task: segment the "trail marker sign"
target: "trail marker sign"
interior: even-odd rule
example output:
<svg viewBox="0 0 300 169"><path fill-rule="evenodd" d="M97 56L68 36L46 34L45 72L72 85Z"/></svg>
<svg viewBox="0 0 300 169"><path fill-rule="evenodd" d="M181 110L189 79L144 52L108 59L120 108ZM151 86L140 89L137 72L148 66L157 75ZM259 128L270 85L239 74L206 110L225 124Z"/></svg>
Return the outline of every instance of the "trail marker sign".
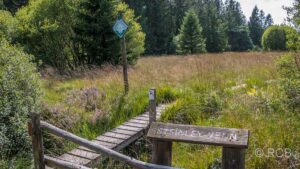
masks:
<svg viewBox="0 0 300 169"><path fill-rule="evenodd" d="M113 30L115 33L119 38L123 38L128 28L128 26L122 18L119 18L116 22L114 26L113 25Z"/></svg>
<svg viewBox="0 0 300 169"><path fill-rule="evenodd" d="M201 144L214 145L228 147L243 148L247 148L248 142L249 131L244 129L222 128L205 127L188 125L161 123L155 122L157 123L152 123L147 136L148 138L161 140L168 141L174 141L192 143Z"/></svg>

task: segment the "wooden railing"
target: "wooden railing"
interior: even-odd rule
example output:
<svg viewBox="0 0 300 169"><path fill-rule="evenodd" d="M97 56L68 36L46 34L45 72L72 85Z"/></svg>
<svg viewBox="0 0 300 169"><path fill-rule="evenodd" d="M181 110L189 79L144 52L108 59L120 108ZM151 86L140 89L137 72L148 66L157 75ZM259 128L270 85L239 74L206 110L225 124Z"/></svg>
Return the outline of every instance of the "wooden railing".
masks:
<svg viewBox="0 0 300 169"><path fill-rule="evenodd" d="M88 168L86 167L77 165L57 159L45 156L43 152L42 129L46 130L52 134L70 141L90 149L99 153L107 156L119 161L122 161L135 168L142 169L177 169L172 167L159 165L143 162L120 153L100 145L83 138L77 136L69 132L63 130L43 121L40 121L40 117L39 114L32 114L32 122L29 126L29 130L32 137L33 150L34 156L34 164L36 169L44 169L46 164L52 167L75 168Z"/></svg>

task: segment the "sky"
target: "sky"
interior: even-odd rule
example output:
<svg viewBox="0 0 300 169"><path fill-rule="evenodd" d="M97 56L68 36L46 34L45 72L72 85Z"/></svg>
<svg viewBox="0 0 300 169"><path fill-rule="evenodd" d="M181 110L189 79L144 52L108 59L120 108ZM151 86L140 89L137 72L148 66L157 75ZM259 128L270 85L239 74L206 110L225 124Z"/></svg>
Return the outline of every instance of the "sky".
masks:
<svg viewBox="0 0 300 169"><path fill-rule="evenodd" d="M280 24L284 22L284 20L287 16L286 11L282 9L282 6L292 6L294 0L238 0L236 1L240 2L243 12L247 19L248 21L253 9L256 4L260 10L261 8L266 14L270 13L272 15L274 22L274 24Z"/></svg>

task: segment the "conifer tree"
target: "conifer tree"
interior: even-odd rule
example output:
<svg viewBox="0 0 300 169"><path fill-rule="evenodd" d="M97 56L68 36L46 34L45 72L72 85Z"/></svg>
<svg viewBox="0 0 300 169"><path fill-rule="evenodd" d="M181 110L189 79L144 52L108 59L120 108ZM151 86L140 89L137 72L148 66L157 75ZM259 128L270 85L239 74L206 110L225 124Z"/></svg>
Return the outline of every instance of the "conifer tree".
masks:
<svg viewBox="0 0 300 169"><path fill-rule="evenodd" d="M261 47L261 40L263 33L267 27L271 26L273 24L273 20L270 14L269 13L266 17L263 10L259 10L257 6L255 6L252 12L248 25L250 33L250 36L253 42L253 44L259 47Z"/></svg>
<svg viewBox="0 0 300 169"><path fill-rule="evenodd" d="M186 14L183 20L183 22L181 26L180 33L177 38L177 52L181 54L190 54L201 53L206 51L205 48L206 47L204 38L202 36L202 28L200 25L199 20L194 10L189 10Z"/></svg>
<svg viewBox="0 0 300 169"><path fill-rule="evenodd" d="M119 44L114 33L113 32L112 27L117 17L114 14L114 10L115 0L85 0L80 3L78 7L77 16L77 22L74 29L76 34L77 48L76 46L78 59L78 63L83 64L101 64L107 62L116 63L118 59L114 57L118 55L119 48Z"/></svg>
<svg viewBox="0 0 300 169"><path fill-rule="evenodd" d="M225 29L225 24L223 24L222 19L222 5L220 1L219 0L217 1L205 0L203 5L202 6L202 14L203 15L199 16L201 24L203 28L203 36L205 37L206 41L206 50L209 52L220 52L224 51L227 45L227 39Z"/></svg>

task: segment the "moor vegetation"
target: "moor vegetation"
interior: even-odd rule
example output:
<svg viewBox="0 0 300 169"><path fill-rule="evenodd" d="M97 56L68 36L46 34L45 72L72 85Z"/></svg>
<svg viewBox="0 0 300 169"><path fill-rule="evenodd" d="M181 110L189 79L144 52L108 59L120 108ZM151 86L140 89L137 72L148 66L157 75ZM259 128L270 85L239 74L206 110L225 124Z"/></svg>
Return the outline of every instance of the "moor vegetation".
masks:
<svg viewBox="0 0 300 169"><path fill-rule="evenodd" d="M147 92L152 86L157 89L158 104L163 103L171 105L162 115L161 121L165 122L206 126L249 129L251 133L249 146L246 156L246 168L269 169L295 169L300 167L300 113L300 38L299 34L300 14L300 0L294 0L293 6L284 8L288 14L287 23L280 25L274 25L272 16L255 6L248 22L242 11L240 3L234 0L56 0L0 0L0 168L33 168L32 147L26 126L32 112L40 113L42 119L58 127L88 139L92 139L129 119L146 111L148 104ZM175 143L173 147L173 166L196 169L214 169L221 167L221 151L220 147ZM129 66L128 70L130 89L128 94L124 94L121 61L120 40L114 33L112 28L119 14L123 14L123 18L129 27L125 36ZM43 131L45 154L52 156L60 155L77 146ZM147 139L142 138L122 152L145 161L150 161L150 146ZM260 156L256 154L257 149L267 154L270 148L279 150L288 149L290 154L283 156ZM102 168L117 168L123 169L131 167L107 159L95 167Z"/></svg>

